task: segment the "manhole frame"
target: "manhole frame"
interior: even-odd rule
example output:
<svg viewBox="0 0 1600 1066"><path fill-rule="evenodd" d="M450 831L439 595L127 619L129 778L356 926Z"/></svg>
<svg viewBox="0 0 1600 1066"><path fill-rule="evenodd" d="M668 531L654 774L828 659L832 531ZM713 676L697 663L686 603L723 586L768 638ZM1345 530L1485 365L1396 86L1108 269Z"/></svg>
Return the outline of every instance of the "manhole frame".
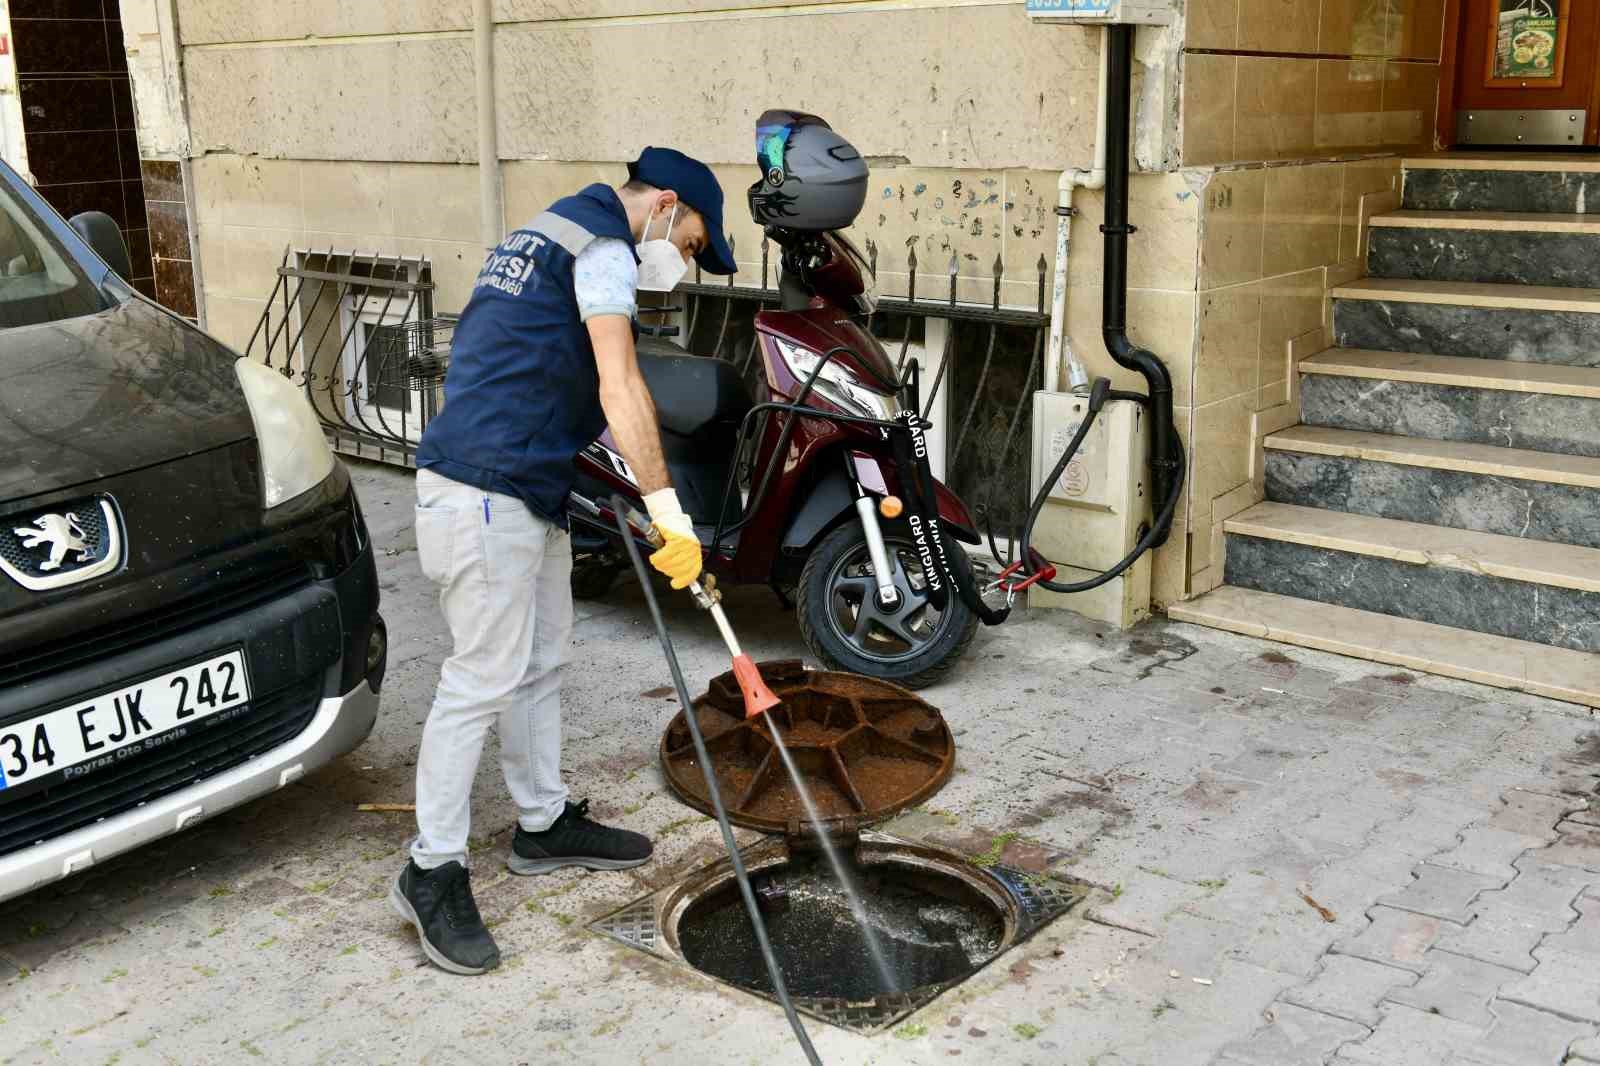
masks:
<svg viewBox="0 0 1600 1066"><path fill-rule="evenodd" d="M1000 948L989 961L959 979L867 1002L796 998L795 1009L810 1018L862 1035L877 1036L993 967L1047 926L1069 913L1081 913L1095 886L1054 875L1038 875L1001 864L980 867L961 853L871 829L860 832L858 847L897 853L895 860L963 880L998 906L1005 928ZM682 968L701 978L776 1006L775 997L727 980L691 965L677 943L676 924L694 901L726 884L733 875L731 861L724 856L692 871L670 885L633 900L587 924L588 930ZM789 841L782 837L767 837L740 850L750 875L789 861Z"/></svg>

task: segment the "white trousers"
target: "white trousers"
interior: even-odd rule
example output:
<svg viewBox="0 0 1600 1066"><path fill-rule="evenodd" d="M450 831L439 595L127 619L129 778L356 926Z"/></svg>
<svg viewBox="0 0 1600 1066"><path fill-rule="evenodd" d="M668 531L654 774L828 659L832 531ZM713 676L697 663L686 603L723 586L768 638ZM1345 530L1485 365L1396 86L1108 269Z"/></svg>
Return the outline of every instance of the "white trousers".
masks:
<svg viewBox="0 0 1600 1066"><path fill-rule="evenodd" d="M568 794L560 778L561 721L560 680L569 652L573 613L570 583L572 560L569 535L531 512L519 499L474 488L423 469L417 472L416 538L422 573L440 588L440 605L453 640L453 654L443 663L438 689L424 728L417 764L416 805L418 832L410 853L419 867L432 868L452 860L467 864L471 789L490 724L498 725L504 778L525 831L542 832L562 813Z"/></svg>

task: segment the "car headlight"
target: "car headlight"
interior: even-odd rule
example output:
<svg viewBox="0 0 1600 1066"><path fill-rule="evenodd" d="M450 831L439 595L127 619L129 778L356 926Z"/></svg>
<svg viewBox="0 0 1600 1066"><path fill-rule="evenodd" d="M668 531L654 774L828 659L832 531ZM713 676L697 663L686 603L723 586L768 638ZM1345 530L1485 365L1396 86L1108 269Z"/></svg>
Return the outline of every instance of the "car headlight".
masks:
<svg viewBox="0 0 1600 1066"><path fill-rule="evenodd" d="M270 509L288 501L320 484L334 469L334 456L325 439L319 420L306 395L275 370L247 358L239 358L234 366L252 418L261 455L264 506Z"/></svg>
<svg viewBox="0 0 1600 1066"><path fill-rule="evenodd" d="M897 395L878 391L864 386L849 369L831 359L824 366L813 385L813 390L850 413L886 421L894 420L901 411ZM820 357L812 351L778 339L777 346L791 374L803 382L815 369Z"/></svg>

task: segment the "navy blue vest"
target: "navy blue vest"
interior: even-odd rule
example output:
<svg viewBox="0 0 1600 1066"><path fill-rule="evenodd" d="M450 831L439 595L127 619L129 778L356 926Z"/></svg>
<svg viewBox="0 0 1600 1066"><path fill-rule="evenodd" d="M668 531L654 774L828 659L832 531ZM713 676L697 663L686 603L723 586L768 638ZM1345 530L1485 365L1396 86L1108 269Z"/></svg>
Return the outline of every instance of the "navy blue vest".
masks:
<svg viewBox="0 0 1600 1066"><path fill-rule="evenodd" d="M487 259L453 335L442 410L425 429L416 454L416 465L459 482L521 499L534 512L565 529L565 499L575 480L574 458L605 429L594 351L575 299L573 269L576 256L597 236L634 241L623 205L612 188L597 183L557 202L527 225L508 235Z"/></svg>

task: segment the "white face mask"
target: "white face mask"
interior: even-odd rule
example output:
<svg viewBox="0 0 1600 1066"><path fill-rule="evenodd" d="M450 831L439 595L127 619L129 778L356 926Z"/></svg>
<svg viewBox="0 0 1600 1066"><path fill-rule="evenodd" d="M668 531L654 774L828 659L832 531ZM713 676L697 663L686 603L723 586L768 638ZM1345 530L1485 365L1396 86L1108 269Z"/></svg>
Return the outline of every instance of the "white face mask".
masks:
<svg viewBox="0 0 1600 1066"><path fill-rule="evenodd" d="M687 272L688 266L679 248L669 240L675 219L676 207L674 203L665 236L657 239L648 239L649 220L645 228L645 239L638 244L636 249L640 260L638 276L638 290L660 292L670 292L679 284Z"/></svg>

